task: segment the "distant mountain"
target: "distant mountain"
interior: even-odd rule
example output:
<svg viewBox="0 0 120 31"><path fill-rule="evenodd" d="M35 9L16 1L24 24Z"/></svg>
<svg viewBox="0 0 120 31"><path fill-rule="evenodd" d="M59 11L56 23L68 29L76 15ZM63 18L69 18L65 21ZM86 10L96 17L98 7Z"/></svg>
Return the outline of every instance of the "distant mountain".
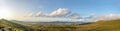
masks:
<svg viewBox="0 0 120 31"><path fill-rule="evenodd" d="M43 25L47 24L45 25L81 25L89 23L93 23L91 22L87 22L79 21L75 22L67 21L57 21L45 22L25 22L21 21L23 22L14 20L13 22L21 23L28 24L34 24Z"/></svg>

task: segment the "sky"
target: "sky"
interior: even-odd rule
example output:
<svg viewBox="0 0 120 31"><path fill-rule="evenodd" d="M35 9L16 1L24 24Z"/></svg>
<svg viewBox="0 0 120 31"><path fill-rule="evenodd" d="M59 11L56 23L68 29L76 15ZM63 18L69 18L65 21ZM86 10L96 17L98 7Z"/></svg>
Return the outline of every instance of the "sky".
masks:
<svg viewBox="0 0 120 31"><path fill-rule="evenodd" d="M0 12L1 16L0 17L3 18L11 19L20 20L24 20L29 21L27 20L32 21L55 21L59 20L66 21L70 20L71 21L78 21L90 19L91 20L97 20L94 18L102 19L106 19L107 17L107 20L110 16L110 20L112 18L113 20L114 16L116 18L120 17L120 11L119 13L120 9L119 10L120 6L120 0L0 0L0 10L1 14ZM117 16L119 17L116 17Z"/></svg>

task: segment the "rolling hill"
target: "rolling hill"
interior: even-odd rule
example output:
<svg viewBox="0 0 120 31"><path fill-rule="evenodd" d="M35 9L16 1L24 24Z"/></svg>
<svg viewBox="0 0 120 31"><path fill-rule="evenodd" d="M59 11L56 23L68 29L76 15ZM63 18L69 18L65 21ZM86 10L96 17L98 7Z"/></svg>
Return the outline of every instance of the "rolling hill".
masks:
<svg viewBox="0 0 120 31"><path fill-rule="evenodd" d="M1 28L5 28L6 30L13 31L30 31L32 30L28 27L24 26L20 24L15 23L4 19L1 19L0 22L0 26Z"/></svg>
<svg viewBox="0 0 120 31"><path fill-rule="evenodd" d="M58 27L51 25L53 26L49 25L44 24L46 25L41 25L35 24L30 26L26 26L16 23L3 19L1 19L0 22L0 28L3 27L7 30L16 31L120 31L120 20L101 20L97 22L85 24L83 25L80 24L76 25L72 25L66 26L67 25L60 26L56 26ZM27 25L27 24L26 23L26 25Z"/></svg>
<svg viewBox="0 0 120 31"><path fill-rule="evenodd" d="M100 21L86 24L83 25L79 24L81 25L76 25L66 26L62 25L64 26L61 26L57 27L59 26L56 27L44 25L42 26L38 26L40 25L35 26L37 30L38 29L39 30L40 29L42 31L120 31L120 20L100 20ZM37 28L38 27L40 28Z"/></svg>
<svg viewBox="0 0 120 31"><path fill-rule="evenodd" d="M112 20L104 21L106 20L102 20L91 24L83 25L77 26L77 27L76 31L120 31L120 20Z"/></svg>

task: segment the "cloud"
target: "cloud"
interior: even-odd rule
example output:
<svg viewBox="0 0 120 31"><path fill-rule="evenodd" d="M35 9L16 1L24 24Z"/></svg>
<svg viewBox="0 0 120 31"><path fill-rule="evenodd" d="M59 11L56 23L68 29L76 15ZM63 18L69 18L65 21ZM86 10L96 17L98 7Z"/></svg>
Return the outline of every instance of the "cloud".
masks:
<svg viewBox="0 0 120 31"><path fill-rule="evenodd" d="M120 19L120 14L107 14L109 15L100 16L99 18L102 20L109 20Z"/></svg>
<svg viewBox="0 0 120 31"><path fill-rule="evenodd" d="M92 18L96 17L96 14L95 13L91 13L93 14L89 14L91 15L86 18Z"/></svg>
<svg viewBox="0 0 120 31"><path fill-rule="evenodd" d="M70 15L70 18L76 19L80 19L81 18L79 14L73 13L75 14Z"/></svg>
<svg viewBox="0 0 120 31"><path fill-rule="evenodd" d="M60 8L58 9L55 11L54 11L50 14L48 15L51 17L64 17L70 13L68 10L69 9L64 8Z"/></svg>
<svg viewBox="0 0 120 31"><path fill-rule="evenodd" d="M86 21L95 22L101 20L113 20L120 19L120 14L108 14L106 15L101 15L97 16L95 15L88 17L90 18L85 19Z"/></svg>
<svg viewBox="0 0 120 31"><path fill-rule="evenodd" d="M36 14L37 17L42 16L43 16L43 13L41 11L37 13Z"/></svg>
<svg viewBox="0 0 120 31"><path fill-rule="evenodd" d="M33 17L35 15L32 13L30 13L25 16L26 17Z"/></svg>
<svg viewBox="0 0 120 31"><path fill-rule="evenodd" d="M29 13L28 16L32 16L39 17L66 17L69 13L70 15L70 11L67 10L69 9L64 8L61 8L57 9L57 10L52 12L52 13L49 14L43 13L41 11L37 13L34 15L33 13Z"/></svg>
<svg viewBox="0 0 120 31"><path fill-rule="evenodd" d="M88 17L84 18L85 20L86 21L91 22L95 22L101 20L113 20L120 19L120 14L110 14L102 15L98 15L98 16L94 14L92 14Z"/></svg>
<svg viewBox="0 0 120 31"><path fill-rule="evenodd" d="M83 18L86 20L83 21L90 22L94 22L98 21L98 16L94 13L91 14L87 17Z"/></svg>
<svg viewBox="0 0 120 31"><path fill-rule="evenodd" d="M46 14L42 12L41 11L35 14L31 13L28 14L29 17L33 17L31 16L36 17L46 17L59 18L65 18L76 19L80 19L81 18L79 14L75 13L70 13L70 11L68 9L64 8L60 8L54 11L49 14Z"/></svg>

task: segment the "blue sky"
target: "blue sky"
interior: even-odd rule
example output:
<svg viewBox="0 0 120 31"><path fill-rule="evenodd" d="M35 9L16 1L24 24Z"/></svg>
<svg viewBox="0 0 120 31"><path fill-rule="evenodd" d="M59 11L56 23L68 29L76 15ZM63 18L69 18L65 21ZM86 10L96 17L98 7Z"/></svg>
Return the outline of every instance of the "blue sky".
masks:
<svg viewBox="0 0 120 31"><path fill-rule="evenodd" d="M26 7L31 9L32 8L33 10L30 10L35 12L37 12L41 10L42 12L45 12L45 13L51 13L52 11L55 11L56 9L58 9L58 8L68 8L69 9L69 11L72 11L73 13L78 13L82 15L88 15L92 13L95 13L95 14L109 14L109 13L115 13L115 14L119 14L119 11L120 10L119 7L120 7L120 4L119 4L120 3L120 0L20 0L18 1L16 0L16 2L14 1L14 3L16 3L17 6L23 6L23 7ZM24 3L26 3L24 4ZM20 1L20 2L19 1ZM20 4L19 4L20 3ZM28 6L28 7L27 6Z"/></svg>
<svg viewBox="0 0 120 31"><path fill-rule="evenodd" d="M25 5L29 5L28 7L26 6L27 8L31 9L32 8L33 10L30 11L34 11L36 14L38 11L41 11L45 13L50 13L58 9L58 8L68 8L70 12L71 11L72 13L77 13L80 14L81 16L88 16L88 15L93 14L93 13L98 15L111 14L112 12L113 14L119 14L119 11L120 11L119 7L120 8L120 4L119 4L120 3L120 0L23 0L23 1L25 1L26 4ZM22 3L22 0L21 0ZM19 5L19 4L18 5ZM21 6L21 5L20 6ZM24 6L24 5L23 5Z"/></svg>
<svg viewBox="0 0 120 31"><path fill-rule="evenodd" d="M23 16L30 15L35 16L35 14L39 15L40 17L44 17L45 20L47 18L49 20L48 18L61 18L61 17L66 19L67 18L74 19L72 18L77 18L79 21L80 18L78 17L84 17L82 18L87 17L88 17L92 15L93 14L97 16L103 15L107 15L111 14L109 15L113 14L111 15L116 14L120 14L119 10L120 11L119 7L120 9L120 0L0 0L1 1L0 4L5 6L6 7L10 9L11 10L5 10L8 11L13 12L11 14L14 16ZM69 17L74 16L71 18ZM36 20L37 20L37 19L33 19ZM2 17L1 15L0 17ZM39 19L41 18L37 18ZM7 13L6 14L7 16Z"/></svg>

